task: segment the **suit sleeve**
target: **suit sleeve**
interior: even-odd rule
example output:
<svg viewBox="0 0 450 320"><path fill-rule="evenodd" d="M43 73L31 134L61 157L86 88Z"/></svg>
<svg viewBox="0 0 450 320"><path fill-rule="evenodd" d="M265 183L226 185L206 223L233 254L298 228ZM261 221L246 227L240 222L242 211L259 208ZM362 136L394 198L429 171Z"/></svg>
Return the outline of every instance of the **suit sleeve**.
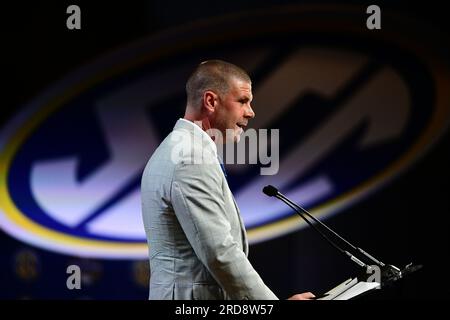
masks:
<svg viewBox="0 0 450 320"><path fill-rule="evenodd" d="M181 226L200 261L204 264L212 275L232 299L277 299L276 295L266 286L260 276L254 269L243 251L230 234L231 226L226 216L222 188L222 172L217 164L180 164L176 170L172 184L171 197L173 207Z"/></svg>

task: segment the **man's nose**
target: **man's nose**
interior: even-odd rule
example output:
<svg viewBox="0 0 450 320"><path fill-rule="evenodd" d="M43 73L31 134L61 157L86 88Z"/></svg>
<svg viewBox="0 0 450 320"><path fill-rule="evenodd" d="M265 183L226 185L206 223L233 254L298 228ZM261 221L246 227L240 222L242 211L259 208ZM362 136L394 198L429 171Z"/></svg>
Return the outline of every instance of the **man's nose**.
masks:
<svg viewBox="0 0 450 320"><path fill-rule="evenodd" d="M246 112L245 117L248 118L254 118L255 116L255 114L250 104L249 103L247 110L246 108Z"/></svg>

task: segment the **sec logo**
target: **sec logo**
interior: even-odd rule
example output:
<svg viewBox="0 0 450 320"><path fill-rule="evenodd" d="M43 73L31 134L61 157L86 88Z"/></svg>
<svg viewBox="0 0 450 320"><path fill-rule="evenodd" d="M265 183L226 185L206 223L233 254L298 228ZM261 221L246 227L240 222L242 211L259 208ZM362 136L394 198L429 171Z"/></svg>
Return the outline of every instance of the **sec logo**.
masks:
<svg viewBox="0 0 450 320"><path fill-rule="evenodd" d="M303 225L289 209L275 199L267 198L260 192L265 185L275 185L287 196L300 203L319 218L336 213L369 195L405 170L430 148L447 128L450 107L448 63L439 46L422 25L402 23L402 17L383 15L383 30L372 34L361 21L361 12L349 7L289 7L232 16L190 25L145 39L105 56L67 76L34 100L4 128L1 135L0 182L0 226L15 238L46 249L79 256L110 258L143 258L148 254L141 214L139 187L142 170L149 157L183 112L185 102L184 85L189 74L198 62L214 58L227 60L247 69L252 78L256 118L249 124L256 129L279 128L279 169L277 174L264 176L253 165L228 165L229 181L241 210L251 241L255 243L299 229ZM410 42L402 35L413 33L412 27L420 27L423 38Z"/></svg>

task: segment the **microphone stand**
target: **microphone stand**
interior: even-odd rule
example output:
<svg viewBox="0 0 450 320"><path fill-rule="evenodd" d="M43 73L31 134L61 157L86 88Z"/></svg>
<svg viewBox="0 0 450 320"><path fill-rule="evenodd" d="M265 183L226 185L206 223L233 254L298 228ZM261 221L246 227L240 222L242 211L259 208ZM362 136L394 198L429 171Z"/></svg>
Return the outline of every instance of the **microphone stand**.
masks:
<svg viewBox="0 0 450 320"><path fill-rule="evenodd" d="M335 248L361 267L365 269L365 273L361 276L357 277L364 281L365 281L369 278L373 271L373 267L364 263L348 251L343 249L330 239L318 228L307 219L308 217L341 241L345 243L348 247L362 255L380 268L380 275L381 281L380 286L385 286L401 278L404 274L408 274L421 268L421 265L414 265L410 263L402 270L393 265L383 263L359 247L355 246L330 228L324 223L313 216L305 209L295 203L278 191L278 189L270 185L263 188L263 192L267 195L272 197L273 196L282 201L294 210L308 225L312 227Z"/></svg>

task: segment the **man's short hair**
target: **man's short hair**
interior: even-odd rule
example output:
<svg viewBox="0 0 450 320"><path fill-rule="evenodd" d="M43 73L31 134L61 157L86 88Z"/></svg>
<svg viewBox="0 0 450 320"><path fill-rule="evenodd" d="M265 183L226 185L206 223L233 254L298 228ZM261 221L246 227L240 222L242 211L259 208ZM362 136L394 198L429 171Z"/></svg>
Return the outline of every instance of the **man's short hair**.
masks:
<svg viewBox="0 0 450 320"><path fill-rule="evenodd" d="M213 91L222 96L228 92L230 79L234 78L251 83L251 80L248 74L241 68L233 64L220 60L208 60L199 64L188 80L186 84L187 104L195 107L200 105L205 91L209 90Z"/></svg>

